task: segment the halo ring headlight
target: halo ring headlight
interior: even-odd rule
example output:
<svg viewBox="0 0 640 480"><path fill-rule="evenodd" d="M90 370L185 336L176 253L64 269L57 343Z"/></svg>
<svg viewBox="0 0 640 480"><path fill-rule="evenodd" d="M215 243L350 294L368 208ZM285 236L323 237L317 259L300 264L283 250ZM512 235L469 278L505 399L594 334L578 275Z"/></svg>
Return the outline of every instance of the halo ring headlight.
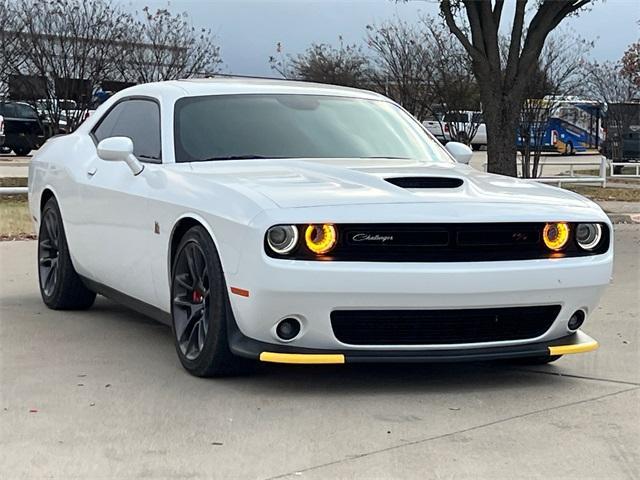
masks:
<svg viewBox="0 0 640 480"><path fill-rule="evenodd" d="M305 231L305 240L307 248L312 252L318 255L326 254L334 248L337 242L337 231L335 226L330 224L310 224Z"/></svg>
<svg viewBox="0 0 640 480"><path fill-rule="evenodd" d="M577 225L576 230L576 241L580 247L585 250L593 250L600 242L602 238L602 228L599 224L589 223L582 223Z"/></svg>
<svg viewBox="0 0 640 480"><path fill-rule="evenodd" d="M547 223L544 228L543 233L543 240L545 244L550 250L559 251L565 247L569 239L569 234L570 230L569 225L565 222L556 222L552 223Z"/></svg>
<svg viewBox="0 0 640 480"><path fill-rule="evenodd" d="M291 225L277 225L268 229L266 237L269 248L277 254L285 255L291 252L297 246L299 237L297 226Z"/></svg>

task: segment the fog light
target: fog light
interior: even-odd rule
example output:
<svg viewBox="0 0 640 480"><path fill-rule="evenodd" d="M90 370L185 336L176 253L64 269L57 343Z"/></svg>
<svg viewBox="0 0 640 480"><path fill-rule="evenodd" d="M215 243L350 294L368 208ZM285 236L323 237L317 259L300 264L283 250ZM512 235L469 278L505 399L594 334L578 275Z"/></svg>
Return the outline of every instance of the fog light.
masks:
<svg viewBox="0 0 640 480"><path fill-rule="evenodd" d="M572 316L570 318L568 324L568 328L571 330L578 330L581 326L583 323L585 319L585 312L581 310L577 310L579 311L574 312Z"/></svg>
<svg viewBox="0 0 640 480"><path fill-rule="evenodd" d="M565 246L569 238L569 225L564 222L558 222L556 223L547 223L544 228L543 233L543 239L546 246L550 249L556 251L562 250Z"/></svg>
<svg viewBox="0 0 640 480"><path fill-rule="evenodd" d="M297 319L291 318L286 318L280 322L276 328L276 335L282 340L288 341L296 337L299 333L301 329L300 323Z"/></svg>
<svg viewBox="0 0 640 480"><path fill-rule="evenodd" d="M307 247L314 253L318 254L318 255L327 253L333 249L337 242L337 232L335 226L330 224L324 224L320 225L309 225L305 232L305 239Z"/></svg>

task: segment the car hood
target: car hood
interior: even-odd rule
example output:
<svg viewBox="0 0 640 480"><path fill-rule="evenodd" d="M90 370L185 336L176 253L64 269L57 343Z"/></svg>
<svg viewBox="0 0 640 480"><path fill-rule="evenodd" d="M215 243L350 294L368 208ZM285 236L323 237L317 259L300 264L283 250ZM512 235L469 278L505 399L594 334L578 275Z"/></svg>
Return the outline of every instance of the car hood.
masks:
<svg viewBox="0 0 640 480"><path fill-rule="evenodd" d="M445 203L471 202L558 205L569 207L591 207L592 202L574 193L535 182L481 172L462 164L431 164L407 160L319 159L288 160L249 160L194 163L190 164L191 173L234 188L260 194L283 208L310 207L337 205L447 202ZM397 186L407 182L411 184L403 186Z"/></svg>

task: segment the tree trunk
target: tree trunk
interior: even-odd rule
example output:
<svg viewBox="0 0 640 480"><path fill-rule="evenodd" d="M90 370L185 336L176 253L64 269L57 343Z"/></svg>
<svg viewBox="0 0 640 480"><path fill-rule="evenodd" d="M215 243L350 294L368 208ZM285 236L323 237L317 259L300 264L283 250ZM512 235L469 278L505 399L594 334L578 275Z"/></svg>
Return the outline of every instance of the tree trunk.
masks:
<svg viewBox="0 0 640 480"><path fill-rule="evenodd" d="M493 95L483 102L487 134L487 144L488 172L517 177L517 148L516 144L517 138L517 131L519 124L520 106L518 100L507 98L496 99Z"/></svg>

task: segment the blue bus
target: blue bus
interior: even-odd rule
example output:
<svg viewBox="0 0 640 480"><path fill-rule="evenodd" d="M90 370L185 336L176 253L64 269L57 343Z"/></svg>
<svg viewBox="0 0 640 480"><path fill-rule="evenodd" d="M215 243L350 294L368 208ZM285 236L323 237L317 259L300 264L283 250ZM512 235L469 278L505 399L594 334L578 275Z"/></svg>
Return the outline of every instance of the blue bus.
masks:
<svg viewBox="0 0 640 480"><path fill-rule="evenodd" d="M561 100L544 98L541 102L554 102L551 110L549 120L539 127L545 129L542 138L541 146L543 151L556 152L566 155L571 155L577 152L597 151L602 143L603 133L601 118L602 110L602 103L595 101L564 97L566 98ZM517 140L519 149L524 146L524 140L519 134Z"/></svg>

